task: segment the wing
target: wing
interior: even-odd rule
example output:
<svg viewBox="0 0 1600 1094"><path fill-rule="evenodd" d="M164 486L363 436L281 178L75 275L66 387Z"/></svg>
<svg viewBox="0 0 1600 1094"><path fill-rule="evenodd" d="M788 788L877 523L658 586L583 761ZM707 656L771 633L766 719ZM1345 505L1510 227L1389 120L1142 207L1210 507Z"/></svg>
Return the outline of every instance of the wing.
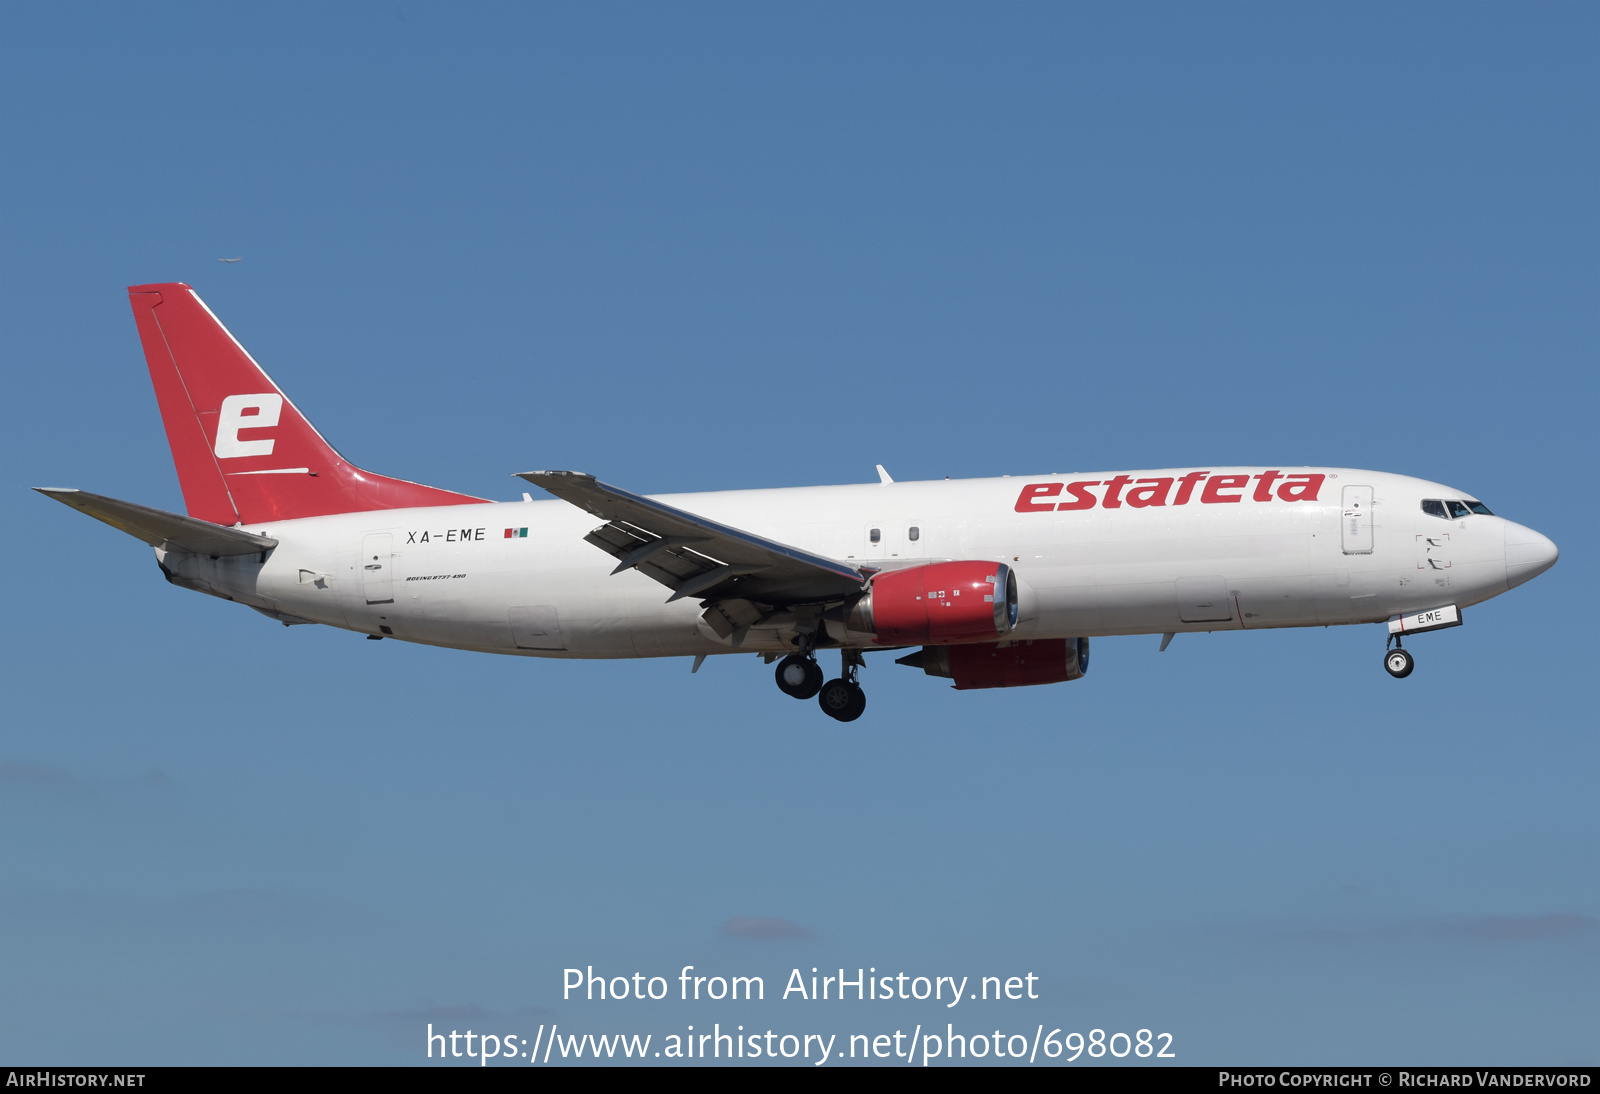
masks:
<svg viewBox="0 0 1600 1094"><path fill-rule="evenodd" d="M867 576L854 567L740 530L597 481L593 476L571 471L532 471L518 476L606 521L584 539L620 560L613 574L634 568L673 590L669 601L694 596L713 601L735 598L776 606L843 600L862 592Z"/></svg>
<svg viewBox="0 0 1600 1094"><path fill-rule="evenodd" d="M153 546L215 556L241 555L261 552L277 546L278 540L209 522L75 489L55 488L34 488L39 492Z"/></svg>

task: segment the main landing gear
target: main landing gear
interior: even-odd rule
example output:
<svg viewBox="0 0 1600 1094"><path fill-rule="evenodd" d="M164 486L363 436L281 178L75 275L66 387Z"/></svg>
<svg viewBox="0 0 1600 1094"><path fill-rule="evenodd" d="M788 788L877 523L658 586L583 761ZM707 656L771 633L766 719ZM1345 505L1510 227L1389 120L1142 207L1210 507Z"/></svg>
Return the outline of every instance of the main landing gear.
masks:
<svg viewBox="0 0 1600 1094"><path fill-rule="evenodd" d="M824 672L810 654L792 654L779 661L775 673L776 685L786 694L794 698L804 700L814 696L823 688Z"/></svg>
<svg viewBox="0 0 1600 1094"><path fill-rule="evenodd" d="M1384 660L1385 669L1393 678L1402 679L1410 675L1414 668L1414 659L1411 654L1400 647L1400 635L1392 635L1391 639L1393 643L1393 648L1388 648L1387 642Z"/></svg>
<svg viewBox="0 0 1600 1094"><path fill-rule="evenodd" d="M818 702L825 714L841 722L850 722L860 717L866 707L866 696L856 680L859 669L864 663L861 652L851 649L841 649L841 678L830 681L823 685L818 695Z"/></svg>
<svg viewBox="0 0 1600 1094"><path fill-rule="evenodd" d="M788 655L779 661L775 673L776 684L786 695L803 700L816 696L823 711L836 720L847 722L857 719L864 712L866 701L864 692L857 682L857 674L864 661L859 650L843 649L841 653L841 677L824 683L823 671L810 651Z"/></svg>

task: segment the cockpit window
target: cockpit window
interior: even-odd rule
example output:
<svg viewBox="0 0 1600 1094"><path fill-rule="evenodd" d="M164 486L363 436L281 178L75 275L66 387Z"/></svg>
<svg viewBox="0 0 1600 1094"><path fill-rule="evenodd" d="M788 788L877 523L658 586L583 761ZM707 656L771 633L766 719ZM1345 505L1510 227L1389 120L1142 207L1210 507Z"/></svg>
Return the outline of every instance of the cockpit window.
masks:
<svg viewBox="0 0 1600 1094"><path fill-rule="evenodd" d="M1458 519L1468 516L1471 512L1463 502L1455 500L1450 500L1446 502L1452 519Z"/></svg>
<svg viewBox="0 0 1600 1094"><path fill-rule="evenodd" d="M1434 499L1424 499L1421 503L1422 510L1425 514L1443 519L1448 519L1442 500Z"/></svg>
<svg viewBox="0 0 1600 1094"><path fill-rule="evenodd" d="M1480 515L1493 515L1486 505L1481 502L1469 500L1465 503L1473 513Z"/></svg>

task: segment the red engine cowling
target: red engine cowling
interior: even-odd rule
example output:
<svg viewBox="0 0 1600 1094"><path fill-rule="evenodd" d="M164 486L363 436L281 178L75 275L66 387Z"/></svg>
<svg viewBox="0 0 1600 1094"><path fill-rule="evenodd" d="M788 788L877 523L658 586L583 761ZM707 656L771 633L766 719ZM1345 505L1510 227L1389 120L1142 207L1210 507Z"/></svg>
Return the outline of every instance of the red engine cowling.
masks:
<svg viewBox="0 0 1600 1094"><path fill-rule="evenodd" d="M1074 680L1086 675L1089 651L1089 638L1018 641L1002 647L995 642L945 646L930 646L900 659L896 663L922 668L926 674L953 679L955 688L961 690L1039 685Z"/></svg>
<svg viewBox="0 0 1600 1094"><path fill-rule="evenodd" d="M856 605L850 616L850 628L873 634L875 643L886 646L991 640L1009 634L1017 619L1017 581L1005 563L979 561L942 562L880 573L873 579L869 592Z"/></svg>

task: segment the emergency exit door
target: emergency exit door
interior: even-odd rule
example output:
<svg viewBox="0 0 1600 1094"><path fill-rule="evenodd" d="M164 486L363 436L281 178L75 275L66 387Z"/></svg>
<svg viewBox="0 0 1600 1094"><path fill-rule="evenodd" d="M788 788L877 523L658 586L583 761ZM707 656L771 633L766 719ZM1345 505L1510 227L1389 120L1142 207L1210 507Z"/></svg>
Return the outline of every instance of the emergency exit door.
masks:
<svg viewBox="0 0 1600 1094"><path fill-rule="evenodd" d="M393 603L393 572L392 535L388 533L377 533L364 536L362 559L362 583L366 604Z"/></svg>
<svg viewBox="0 0 1600 1094"><path fill-rule="evenodd" d="M1373 552L1373 524L1372 520L1373 488L1369 486L1344 486L1342 493L1342 545L1344 554L1367 554Z"/></svg>

